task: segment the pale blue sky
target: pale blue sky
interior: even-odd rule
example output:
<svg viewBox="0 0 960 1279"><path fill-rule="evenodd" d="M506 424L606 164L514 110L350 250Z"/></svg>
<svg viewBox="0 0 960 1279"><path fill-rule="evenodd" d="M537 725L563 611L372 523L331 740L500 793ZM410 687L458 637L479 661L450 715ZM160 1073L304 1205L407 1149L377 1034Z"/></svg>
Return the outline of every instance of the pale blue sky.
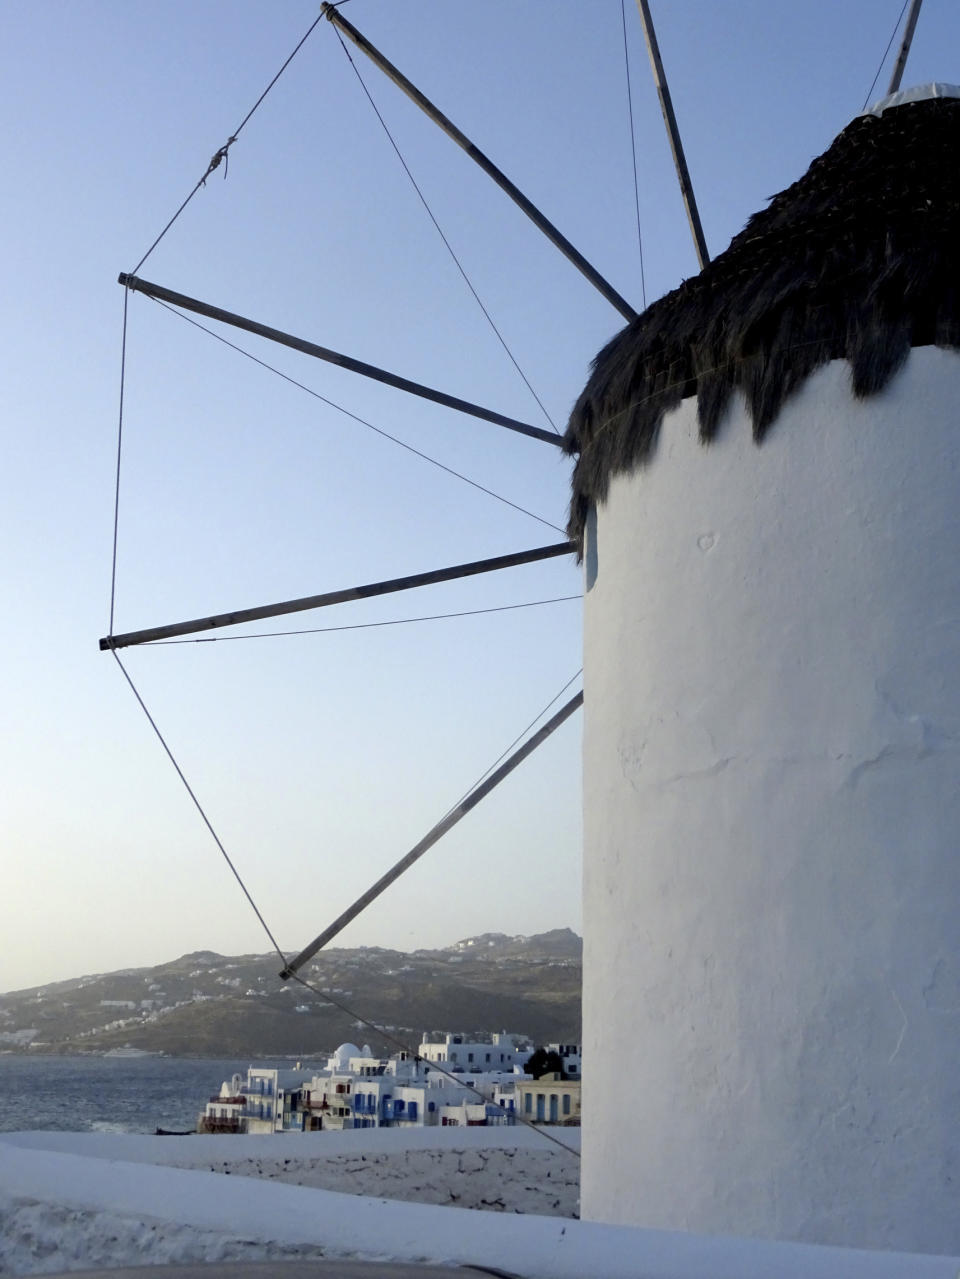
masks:
<svg viewBox="0 0 960 1279"><path fill-rule="evenodd" d="M3 400L4 726L0 757L5 876L0 902L0 990L170 958L186 950L263 951L267 942L98 637L107 629L122 295L116 273L131 269L317 13L315 2L10 3L3 7L0 70L3 105ZM580 665L580 603L396 628L131 651L128 666L283 947L298 949L428 829ZM116 623L118 631L382 578L555 541L555 532L441 473L246 361L142 297L131 298ZM330 28L322 22L232 149L227 179L215 173L141 271L145 277L541 425L539 411L484 322L408 184ZM641 304L619 0L352 0L343 11L505 170L630 301ZM795 179L861 107L902 0L661 0L653 9L709 245L716 254L768 197ZM481 929L530 932L579 923L579 722L575 720L344 935L346 944L440 945ZM620 326L620 318L471 163L358 54L359 67L442 225L530 380L561 428L596 351ZM330 398L557 525L563 525L570 465L555 451L230 330L225 335ZM696 268L633 1L627 3L648 301ZM294 625L338 625L578 594L579 570L564 560L294 619ZM953 0L926 0L904 83L959 79L960 14Z"/></svg>

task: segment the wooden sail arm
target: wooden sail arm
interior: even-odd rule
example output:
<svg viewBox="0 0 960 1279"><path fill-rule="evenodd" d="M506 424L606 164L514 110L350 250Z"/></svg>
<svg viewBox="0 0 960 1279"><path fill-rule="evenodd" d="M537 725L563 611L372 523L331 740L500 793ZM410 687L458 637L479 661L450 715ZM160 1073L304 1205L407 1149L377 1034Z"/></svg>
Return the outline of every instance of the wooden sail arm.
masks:
<svg viewBox="0 0 960 1279"><path fill-rule="evenodd" d="M648 0L637 0L650 62L675 165L682 195L698 260L701 270L708 264L710 260L675 115L650 11Z"/></svg>
<svg viewBox="0 0 960 1279"><path fill-rule="evenodd" d="M257 335L406 392L558 447L563 443L558 434L485 408L357 359L258 322L127 273L121 273L117 281L126 288L174 306L218 321Z"/></svg>
<svg viewBox="0 0 960 1279"><path fill-rule="evenodd" d="M569 701L485 780L477 786L439 822L402 858L316 938L286 965L279 975L285 980L295 975L300 968L312 958L435 844L525 759L532 753L584 703L582 690Z"/></svg>
<svg viewBox="0 0 960 1279"><path fill-rule="evenodd" d="M899 90L903 72L912 42L915 29L921 6L923 0L912 0L901 44L888 87L887 94L891 95Z"/></svg>
<svg viewBox="0 0 960 1279"><path fill-rule="evenodd" d="M638 313L495 164L393 64L342 15L336 6L325 1L320 9L340 33L349 39L479 166L521 209L527 216L620 313L628 321L635 319Z"/></svg>
<svg viewBox="0 0 960 1279"><path fill-rule="evenodd" d="M241 624L248 622L416 588L424 586L495 571L573 553L576 549L573 543L565 542L398 578L271 604L236 610L231 612L104 637L99 640L100 651L108 651Z"/></svg>

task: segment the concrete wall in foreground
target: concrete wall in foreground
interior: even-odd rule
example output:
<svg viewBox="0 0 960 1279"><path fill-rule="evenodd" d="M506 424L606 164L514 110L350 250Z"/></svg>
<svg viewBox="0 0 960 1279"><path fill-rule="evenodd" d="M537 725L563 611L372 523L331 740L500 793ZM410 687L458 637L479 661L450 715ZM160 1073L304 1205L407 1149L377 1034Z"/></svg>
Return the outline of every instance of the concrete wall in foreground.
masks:
<svg viewBox="0 0 960 1279"><path fill-rule="evenodd" d="M699 445L691 400L667 417L650 467L614 482L591 530L586 559L583 1216L605 1222L942 1253L960 1253L960 356L923 347L879 398L855 402L842 361L825 367L791 400L759 449L739 403L712 447Z"/></svg>

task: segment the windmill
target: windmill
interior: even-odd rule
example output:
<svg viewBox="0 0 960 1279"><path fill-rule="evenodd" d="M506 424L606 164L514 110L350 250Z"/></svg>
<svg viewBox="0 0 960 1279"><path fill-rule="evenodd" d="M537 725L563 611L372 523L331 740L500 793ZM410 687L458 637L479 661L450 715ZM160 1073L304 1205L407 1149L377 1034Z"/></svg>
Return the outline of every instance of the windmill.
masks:
<svg viewBox="0 0 960 1279"><path fill-rule="evenodd" d="M606 545L617 545L622 535L622 546L633 548L637 540L636 530L630 530L628 517L622 517L627 520L622 529L610 522L621 518L619 512L623 504L618 505L611 499L605 500L607 492L605 485L612 484L610 492L620 492L624 486L623 482L617 487L618 477L630 475L645 458L645 452L653 443L657 432L662 430L661 422L664 412L668 410L682 413L685 402L690 400L693 390L698 390L701 396L701 405L708 394L714 396L713 407L714 411L713 422L714 427L718 425L719 411L724 406L724 394L729 393L729 386L710 385L710 376L719 370L713 366L695 366L684 373L682 377L671 380L670 369L659 370L660 386L646 385L643 380L650 357L649 350L643 346L644 326L644 316L635 321L624 313L626 318L631 319L631 327L626 338L622 336L600 360L597 373L588 388L575 419L575 439L580 451L576 494L580 505L574 509L573 533L579 537L585 534L585 553L587 565L588 592L595 591L594 600L599 601L609 589L607 584L619 574L628 577L630 565L625 554L619 560L616 554L611 557L597 554L597 544L604 545L605 532L613 528L617 530L617 536ZM649 708L657 703L649 689L644 690L650 695L641 707L629 698L624 699L621 695L623 689L629 686L631 681L622 666L618 667L612 664L606 669L603 661L610 655L611 647L607 633L610 624L603 622L602 615L595 613L601 620L593 624L594 631L588 621L588 646L592 634L596 636L597 650L605 659L594 663L594 671L608 669L616 674L611 686L604 686L601 680L596 686L601 690L596 704L597 708L595 723L600 726L594 731L597 741L617 739L622 743L627 727L653 713ZM593 1156L593 1179L588 1188L594 1205L592 1210L595 1215L613 1214L623 1220L633 1209L617 1200L615 1184L630 1185L630 1173L635 1164L637 1145L631 1140L625 1144L621 1135L619 1145L614 1139L619 1123L619 1114L612 1113L603 1117L602 1122L595 1130L601 1138L607 1141L607 1148L603 1152L603 1160L607 1161L607 1169L599 1171L602 1161L598 1153ZM684 1224L692 1224L697 1228L736 1229L739 1222L740 1229L752 1230L761 1233L785 1229L769 1215L778 1211L776 1205L777 1195L773 1196L773 1208L768 1207L766 1215L759 1211L756 1217L751 1217L744 1200L734 1200L727 1216L722 1219L710 1216L711 1194L722 1198L716 1190L718 1174L716 1170L708 1171L702 1160L695 1160L689 1155L690 1145L678 1143L677 1149L687 1152L678 1154L676 1162L679 1170L671 1192L674 1197L683 1193L684 1177L690 1174L691 1168L702 1169L702 1180L708 1184L702 1195L703 1205L698 1209L700 1216L685 1218ZM644 403L654 404L649 413L649 420L645 419L643 412L635 413L636 406L629 398L627 403L614 401L609 395L609 384L606 379L612 365L616 373L617 361L623 358L624 352L639 335L639 353L631 385ZM611 1009L610 1004L616 1005L619 999L621 1007L628 1006L625 1000L627 990L637 988L637 976L629 963L618 973L613 973L600 962L595 962L596 983L592 989L588 984L588 991L594 996L602 986L606 988L609 996L603 1016L603 1027L608 1031L616 1012ZM753 405L755 423L760 422L760 433L771 424L780 406L776 387L763 384L763 372L761 369L760 386L755 390L760 402ZM852 1236L848 1233L841 1238L840 1242L875 1242L877 1237L875 1233L877 1226L874 1220L857 1219L854 1211L845 1207L841 1212L843 1220L840 1230L847 1230L848 1219L854 1223L850 1228L853 1232ZM187 628L217 628L230 618L237 617L235 613L213 615L187 623L172 623L172 627L180 627L180 631L161 628L151 628L149 632L141 633L153 640L161 639L166 635L170 636L185 633ZM612 912L608 904L600 915L595 915L592 930L595 937L599 935L598 920L606 920L615 916L622 923L625 916L628 928L636 907L635 893L632 897L630 892L625 892L618 908ZM839 358L848 354L847 349L831 346L828 338L818 334L810 343L816 347L815 356L804 369L804 373L809 373L816 364ZM718 534L714 529L708 528L699 532L695 540L697 552L712 561L722 561L722 555L711 555L718 544ZM166 296L168 302L176 299L175 304L196 311L203 307L210 309L200 312L216 319L225 319L225 312L182 294L173 295L168 290ZM306 962L315 951L315 947L334 935L340 919L291 961L285 961L284 971L287 976L293 972L298 961ZM607 806L606 795L603 788L611 772L608 761L606 767L598 767L593 775L597 778L593 807L595 812L603 812ZM725 756L714 758L709 750L701 751L707 757L701 771L708 777L719 776L727 771L731 761ZM135 272L121 279L127 288L150 293L159 300L163 300L160 290L163 286L148 285ZM831 1184L825 1180L825 1164L829 1165L829 1160L823 1161L814 1169L804 1166L804 1160L799 1160L799 1171L808 1178L821 1179L821 1194L829 1195L829 1191L822 1188ZM641 768L647 740L640 735L635 740L636 756L621 761L623 767L637 772ZM665 723L669 721L668 709L683 702L684 689L673 687L661 694L671 706L664 706L662 718ZM927 1224L927 1234L918 1242L916 1235L902 1233L893 1237L893 1242L900 1246L922 1246L928 1243L930 1232ZM676 748L680 765L685 766L691 757L697 754L696 742L683 742ZM684 504L685 493L682 478L686 471L682 471L678 491L671 491L670 495L674 508L687 515ZM289 602L294 608L310 607L321 602L335 602L313 595ZM636 591L627 589L622 581L614 589L614 597L619 601L628 600L636 595ZM625 830L640 829L635 814L631 817L628 804L625 809L627 816L623 819L626 826L616 834L619 839ZM608 900L615 894L619 885L608 875L603 882L602 891ZM390 583L371 583L362 588L352 588L372 591L376 587L383 586L393 590L401 589L401 579L391 579ZM558 555L569 549L558 543L536 552L522 552L528 554ZM123 637L107 636L103 642L104 648L113 649L115 657L119 637L128 642L133 642L129 633ZM451 566L438 572L452 573L462 568L472 572L482 571L479 567L480 562L475 561L467 566ZM688 1080L686 1092L678 1093L676 1103L678 1109L690 1104L691 1094ZM685 922L682 911L673 922L679 935L685 935ZM382 379L394 378L393 384L398 385L397 376L378 368L374 374ZM613 946L612 936L600 941L597 955ZM925 1202L930 1201L931 1185L929 1178L923 1185L922 1197ZM729 365L737 361L744 362L748 356L733 355L725 357L724 364ZM708 824L717 810L719 804L715 801L706 808ZM609 1157L611 1149L623 1156L623 1161L617 1164L610 1164ZM736 625L731 632L740 635L743 628L743 616L737 614ZM703 1060L702 1050L698 1047L691 1052L691 1059L698 1063ZM662 96L664 103L664 113L669 126L669 97L665 92ZM522 425L515 420L512 424L502 421L496 424L516 431ZM418 393L428 390L432 398L449 394L420 386ZM387 875L373 887L381 891L392 881ZM244 618L271 615L255 609L244 613ZM738 1186L747 1186L750 1178L742 1171L737 1180ZM614 418L621 419L622 430L609 430L610 425ZM901 67L905 58L909 32L897 64ZM735 505L740 510L744 505L744 495L737 492ZM595 753L588 742L587 754L588 760L588 777L591 777L589 760ZM614 860L623 869L623 850L616 853ZM629 629L620 633L629 633L633 626L640 630L636 618L631 616ZM696 296L696 282L686 289L686 296ZM289 606L270 605L261 607L282 612ZM671 1061L677 1061L676 1057L668 1054L665 1070L669 1075ZM938 401L937 412L942 414L943 394L935 396ZM916 4L907 27L910 31L916 19ZM665 835L663 841L664 847L669 854L671 836ZM895 1044L892 1060L898 1056L902 1047L902 1042ZM353 908L340 918L345 922L354 916L355 912ZM789 1223L785 1230L795 1233L803 1228ZM771 1028L765 1027L761 1038L769 1042ZM642 507L644 502L636 500L634 495L633 502L627 502L627 506ZM575 698L567 704L568 714L576 709ZM716 265L718 272L722 273L727 267L719 259ZM643 535L647 537L648 546L657 544L648 535L650 531L645 529ZM678 1002L676 992L672 992L673 1003L672 1008L676 1009ZM812 1228L823 1238L823 1227L816 1225ZM789 380L796 370L788 369L786 374L780 373ZM782 501L781 491L773 488L777 501ZM667 393L666 398L657 398L665 385ZM592 518L598 521L592 533L589 522ZM630 877L632 873L628 870L623 881L633 883ZM756 1157L752 1147L747 1153L748 1160ZM345 358L334 352L335 362L342 362ZM418 855L426 849L419 846L411 852ZM906 1013L901 1009L905 1026L910 1023ZM242 317L232 315L227 322L234 323ZM292 339L301 344L299 349L304 349L307 344L301 339ZM738 454L738 461L746 468L749 464ZM625 726L617 716L625 717L631 723ZM768 393L771 398L768 404L763 403L763 396ZM779 721L783 720L783 707L778 707ZM669 756L669 750L661 750L661 759ZM651 38L651 57L654 57L655 43ZM398 865L397 870L402 869L404 864L413 864L404 858L404 862ZM718 902L723 899L719 889L714 898ZM647 578L648 582L658 580L651 573ZM708 999L713 988L708 986L705 991ZM799 1200L798 1212L803 1213L803 1203ZM861 1203L864 1197L862 1187L858 1194ZM685 775L683 766L677 773L678 777ZM628 947L621 950L621 954L631 954ZM731 384L736 382L736 378L732 376L727 379ZM685 352L687 348L680 342L678 348ZM893 1002L895 1008L900 997L898 993ZM665 1215L659 1224L669 1224ZM689 321L689 315L681 318L681 323ZM320 358L328 358L332 353L328 351ZM690 974L683 974L683 981L687 982ZM258 322L244 321L246 327ZM732 722L737 717L731 713L728 717ZM344 24L341 20L336 24L345 30ZM600 515L597 509L602 505L604 514ZM426 572L433 575L439 571L431 569ZM362 908L363 899L357 903L357 909ZM935 1171L931 1174L934 1181L939 1174ZM682 611L678 606L677 615L683 617ZM661 688L668 689L668 684L665 680ZM588 863L591 856L588 838ZM311 350L309 354L319 354L319 350ZM785 546L778 554L786 555ZM612 572L609 566L611 562L616 566ZM225 151L220 158L221 162L227 156ZM950 345L951 341L945 339L943 345ZM669 778L662 778L664 784L669 783ZM742 911L744 905L740 902L737 907ZM362 38L356 42L363 48ZM292 338L290 334L283 334L283 338ZM602 432L603 440L596 445ZM756 808L756 798L750 801ZM921 346L923 342L917 341L914 345ZM942 501L937 509L942 512ZM742 983L742 972L737 980ZM688 465L697 465L688 459ZM674 653L682 650L675 646ZM666 1214L668 1209L657 1210ZM849 465L846 473L850 473L852 469ZM938 1051L942 1057L942 1044ZM727 542L726 537L721 537L722 542ZM725 1158L730 1154L725 1148ZM709 421L711 415L708 409L707 416ZM331 6L327 14L334 12ZM781 1104L786 1105L787 1101L782 1099ZM353 27L354 36L359 35ZM696 220L691 216L692 226ZM736 491L731 482L731 491ZM837 1110L832 1113L834 1117L838 1114ZM419 574L412 576L421 577L426 575ZM691 773L697 773L698 769L693 769ZM503 567L497 564L491 568ZM724 1080L723 1089L728 1086ZM846 1177L849 1169L842 1174ZM705 260L705 252L700 261ZM598 1038L597 1047L602 1042ZM643 1213L649 1210L640 1208ZM694 233L696 238L696 228L694 224ZM718 445L718 454L722 446ZM428 839L435 835L435 830ZM596 1006L602 1006L599 1001ZM473 405L474 410L479 406Z"/></svg>

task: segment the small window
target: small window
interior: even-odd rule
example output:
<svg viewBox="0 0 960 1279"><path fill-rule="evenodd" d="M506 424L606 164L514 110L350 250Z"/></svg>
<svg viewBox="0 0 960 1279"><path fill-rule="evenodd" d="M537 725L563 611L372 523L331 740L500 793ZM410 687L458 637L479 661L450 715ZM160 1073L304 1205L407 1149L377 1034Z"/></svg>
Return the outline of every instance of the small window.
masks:
<svg viewBox="0 0 960 1279"><path fill-rule="evenodd" d="M571 1100L569 1094L565 1094L563 1097L562 1106L563 1115L569 1115L571 1108Z"/></svg>
<svg viewBox="0 0 960 1279"><path fill-rule="evenodd" d="M524 1094L524 1110L527 1114L532 1112L532 1094L528 1092Z"/></svg>
<svg viewBox="0 0 960 1279"><path fill-rule="evenodd" d="M436 1107L436 1103L433 1101L429 1101L427 1106L428 1112L435 1112Z"/></svg>

